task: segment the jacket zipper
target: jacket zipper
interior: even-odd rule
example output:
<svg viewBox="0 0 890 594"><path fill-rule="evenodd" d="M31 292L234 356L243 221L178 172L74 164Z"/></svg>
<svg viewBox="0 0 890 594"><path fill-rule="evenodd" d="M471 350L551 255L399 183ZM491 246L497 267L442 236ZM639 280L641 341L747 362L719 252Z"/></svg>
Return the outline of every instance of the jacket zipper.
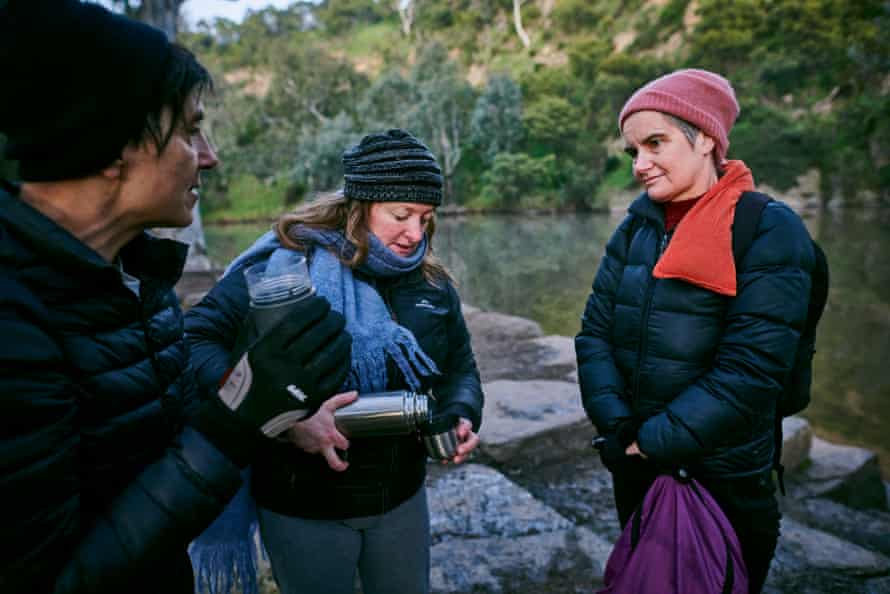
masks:
<svg viewBox="0 0 890 594"><path fill-rule="evenodd" d="M650 272L647 281L647 285L641 318L640 339L638 350L637 362L634 373L633 388L631 396L631 405L636 408L638 400L641 371L648 340L648 322L655 285L655 279ZM666 248L670 238L670 233L664 232L661 237L655 261L656 265Z"/></svg>

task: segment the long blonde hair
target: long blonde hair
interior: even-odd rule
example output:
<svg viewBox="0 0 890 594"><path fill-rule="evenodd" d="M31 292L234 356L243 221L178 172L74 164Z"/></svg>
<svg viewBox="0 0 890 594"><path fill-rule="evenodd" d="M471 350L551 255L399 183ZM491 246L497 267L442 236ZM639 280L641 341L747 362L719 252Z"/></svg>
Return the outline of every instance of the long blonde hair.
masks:
<svg viewBox="0 0 890 594"><path fill-rule="evenodd" d="M345 238L357 248L351 258L346 258L344 254L336 253L344 265L354 269L366 260L369 247L368 224L371 202L350 199L344 196L342 190L319 194L313 199L296 207L292 212L283 214L273 227L281 244L288 248L305 252L312 247L311 242L300 237L298 233L292 235L288 232L294 225L304 225L313 229L342 231ZM456 284L452 276L438 258L433 254L432 241L436 226L435 211L432 212L425 233L428 245L426 253L421 264L421 270L425 278L430 284L437 286L443 281Z"/></svg>

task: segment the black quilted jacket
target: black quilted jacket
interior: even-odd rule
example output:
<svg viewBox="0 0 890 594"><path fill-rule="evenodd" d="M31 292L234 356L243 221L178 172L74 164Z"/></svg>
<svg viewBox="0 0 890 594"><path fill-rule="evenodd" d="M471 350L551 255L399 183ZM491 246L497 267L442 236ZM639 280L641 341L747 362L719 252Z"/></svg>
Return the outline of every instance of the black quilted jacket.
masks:
<svg viewBox="0 0 890 594"><path fill-rule="evenodd" d="M252 463L253 493L258 504L281 514L320 519L339 519L385 513L411 497L424 482L426 459L423 447L414 435L403 437L350 439L349 468L342 473L331 470L321 455L304 453L290 444L271 445ZM432 388L440 410L470 419L477 431L481 421L483 398L480 379L457 293L450 284L432 285L425 281L419 270L386 282L378 280L376 286L398 323L412 331L425 353L434 360L442 375L423 389ZM224 277L201 302L186 313L186 334L193 353L193 360L201 382L210 387L216 385L231 363L230 354L248 308L248 297L243 275L236 272ZM395 366L391 365L389 371L390 389L407 389Z"/></svg>
<svg viewBox="0 0 890 594"><path fill-rule="evenodd" d="M60 227L16 197L16 187L0 186L0 492L2 496L2 543L0 553L0 592L51 592L59 574L65 575L63 592L192 592L193 584L185 547L218 513L240 485L239 469L200 433L183 424L183 410L191 405L197 390L182 333L182 316L172 289L185 259L185 245L144 235L136 238L120 252L124 269L141 280L138 296L123 284L119 270Z"/></svg>
<svg viewBox="0 0 890 594"><path fill-rule="evenodd" d="M664 232L663 209L644 194L631 205L630 211L609 242L586 305L576 346L583 406L601 434L611 431L624 419L633 418L642 424L637 436L642 451L660 465L686 464L699 476L742 476L769 469L772 459L775 406L791 364L806 315L814 257L809 236L799 217L783 204L772 201L763 212L756 236L737 274L739 294L732 299L677 279L653 279L652 270L671 237Z"/></svg>

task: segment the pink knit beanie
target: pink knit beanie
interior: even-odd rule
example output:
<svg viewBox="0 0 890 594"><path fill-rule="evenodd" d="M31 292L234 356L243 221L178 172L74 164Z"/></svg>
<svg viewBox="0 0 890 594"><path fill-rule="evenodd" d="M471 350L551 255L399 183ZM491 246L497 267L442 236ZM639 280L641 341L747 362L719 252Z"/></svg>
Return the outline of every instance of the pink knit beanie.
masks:
<svg viewBox="0 0 890 594"><path fill-rule="evenodd" d="M683 69L671 73L651 81L636 91L625 104L619 115L619 131L628 116L638 111L653 110L672 115L684 120L698 127L701 131L715 140L715 155L718 163L724 162L729 145L728 135L740 111L733 88L727 79L717 74L699 69Z"/></svg>

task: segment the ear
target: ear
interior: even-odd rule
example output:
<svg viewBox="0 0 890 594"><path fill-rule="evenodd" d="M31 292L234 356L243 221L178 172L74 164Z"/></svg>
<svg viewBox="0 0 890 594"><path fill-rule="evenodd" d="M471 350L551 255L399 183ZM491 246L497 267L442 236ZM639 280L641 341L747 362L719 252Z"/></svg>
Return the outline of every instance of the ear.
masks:
<svg viewBox="0 0 890 594"><path fill-rule="evenodd" d="M110 181L113 180L119 180L123 178L126 170L126 164L123 158L118 158L110 165L101 170L100 176Z"/></svg>
<svg viewBox="0 0 890 594"><path fill-rule="evenodd" d="M697 138L696 141L697 148L701 149L701 154L706 155L712 152L715 148L716 144L713 138L703 133L700 133Z"/></svg>

